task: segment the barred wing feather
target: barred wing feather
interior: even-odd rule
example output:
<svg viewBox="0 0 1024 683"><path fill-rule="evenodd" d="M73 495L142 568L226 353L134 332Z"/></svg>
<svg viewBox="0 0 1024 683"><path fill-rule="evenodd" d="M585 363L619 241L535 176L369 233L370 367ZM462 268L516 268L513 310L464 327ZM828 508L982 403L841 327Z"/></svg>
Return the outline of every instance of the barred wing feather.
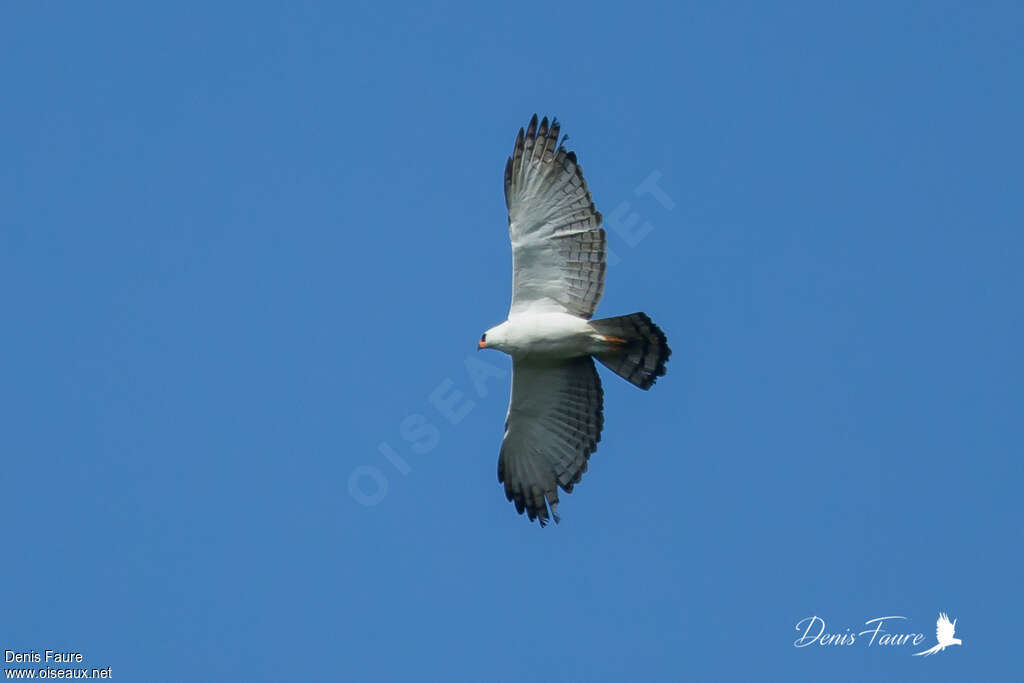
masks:
<svg viewBox="0 0 1024 683"><path fill-rule="evenodd" d="M603 391L592 358L588 356L555 362L535 363L522 360L514 360L511 398L498 465L498 480L503 483L507 499L513 502L521 515L525 510L531 521L538 518L542 527L549 521L548 506L555 521L559 520L557 512L559 486L568 494L587 469L588 457L596 450L603 426Z"/></svg>
<svg viewBox="0 0 1024 683"><path fill-rule="evenodd" d="M535 114L526 130L520 129L513 154L507 161L505 173L505 193L509 216L509 229L513 252L513 294L509 317L528 310L535 312L551 311L566 312L584 318L591 318L603 292L606 260L605 233L601 227L602 217L595 207L574 153L567 151L558 139L560 127L556 119L549 124L546 116L539 124Z"/></svg>

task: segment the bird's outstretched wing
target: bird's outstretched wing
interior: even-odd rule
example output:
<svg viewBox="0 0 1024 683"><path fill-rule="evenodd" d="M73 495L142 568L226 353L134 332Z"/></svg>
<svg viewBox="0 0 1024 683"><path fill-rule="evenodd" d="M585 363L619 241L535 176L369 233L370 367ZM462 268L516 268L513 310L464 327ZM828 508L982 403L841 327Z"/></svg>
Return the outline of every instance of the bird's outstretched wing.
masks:
<svg viewBox="0 0 1024 683"><path fill-rule="evenodd" d="M526 310L567 312L578 317L591 318L602 295L606 262L605 233L601 228L602 216L595 208L575 154L566 150L558 139L560 127L554 118L549 125L546 116L539 124L534 114L525 132L520 129L512 156L508 159L505 172L505 194L509 215L509 229L513 252L513 294L509 317Z"/></svg>
<svg viewBox="0 0 1024 683"><path fill-rule="evenodd" d="M551 515L557 523L558 487L569 493L585 472L590 454L596 450L603 424L603 391L592 358L587 356L557 362L537 363L521 360L514 360L511 398L498 465L498 480L503 483L507 499L513 502L521 515L525 510L531 521L537 518L543 527Z"/></svg>
<svg viewBox="0 0 1024 683"><path fill-rule="evenodd" d="M936 636L938 643L945 645L951 642L954 639L955 625L949 621L948 616L944 613L940 613L937 623L936 630Z"/></svg>

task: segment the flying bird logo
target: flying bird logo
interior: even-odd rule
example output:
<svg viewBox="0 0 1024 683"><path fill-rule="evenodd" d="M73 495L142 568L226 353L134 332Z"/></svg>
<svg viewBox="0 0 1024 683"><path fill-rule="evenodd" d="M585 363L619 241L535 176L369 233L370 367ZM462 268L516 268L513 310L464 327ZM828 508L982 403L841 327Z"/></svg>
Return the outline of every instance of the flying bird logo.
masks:
<svg viewBox="0 0 1024 683"><path fill-rule="evenodd" d="M513 151L506 164L504 182L513 260L513 291L508 320L486 331L477 345L481 349L495 349L513 356L512 391L498 463L498 479L517 511L544 526L551 519L558 523L558 488L569 494L587 469L589 456L596 450L603 426L603 389L593 359L641 389L648 390L664 372L670 353L663 331L644 313L595 320L591 319L604 290L606 239L601 214L596 210L575 154L563 147L558 121L533 117L526 130L520 129Z"/></svg>
<svg viewBox="0 0 1024 683"><path fill-rule="evenodd" d="M937 622L936 631L937 645L925 651L913 654L916 656L929 656L943 650L947 647L953 645L962 645L961 639L954 637L954 633L956 624L956 619L951 623L945 613L940 613Z"/></svg>

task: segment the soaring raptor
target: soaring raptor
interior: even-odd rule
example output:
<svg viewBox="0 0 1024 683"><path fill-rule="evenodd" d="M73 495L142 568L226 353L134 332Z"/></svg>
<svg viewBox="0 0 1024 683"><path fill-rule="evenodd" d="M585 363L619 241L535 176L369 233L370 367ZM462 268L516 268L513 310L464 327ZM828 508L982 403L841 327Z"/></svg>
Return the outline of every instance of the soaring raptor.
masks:
<svg viewBox="0 0 1024 683"><path fill-rule="evenodd" d="M558 487L569 494L587 469L589 455L596 451L603 425L603 391L593 358L640 389L648 390L664 372L670 351L664 334L645 313L591 320L603 292L606 263L605 237L601 214L596 210L574 153L565 149L557 119L539 121L534 114L526 130L520 129L512 156L507 160L504 182L513 257L513 295L507 320L485 332L478 347L501 350L513 357L512 392L498 464L498 479L518 511L545 526L551 517L558 523Z"/></svg>

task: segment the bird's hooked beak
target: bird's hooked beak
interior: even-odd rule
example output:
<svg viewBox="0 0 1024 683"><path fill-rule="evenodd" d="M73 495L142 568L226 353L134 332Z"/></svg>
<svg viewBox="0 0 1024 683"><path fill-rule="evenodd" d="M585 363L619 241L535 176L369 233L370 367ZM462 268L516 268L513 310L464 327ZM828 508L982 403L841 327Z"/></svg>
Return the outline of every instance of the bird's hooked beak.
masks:
<svg viewBox="0 0 1024 683"><path fill-rule="evenodd" d="M486 348L486 343L483 339L478 342L478 350Z"/></svg>

